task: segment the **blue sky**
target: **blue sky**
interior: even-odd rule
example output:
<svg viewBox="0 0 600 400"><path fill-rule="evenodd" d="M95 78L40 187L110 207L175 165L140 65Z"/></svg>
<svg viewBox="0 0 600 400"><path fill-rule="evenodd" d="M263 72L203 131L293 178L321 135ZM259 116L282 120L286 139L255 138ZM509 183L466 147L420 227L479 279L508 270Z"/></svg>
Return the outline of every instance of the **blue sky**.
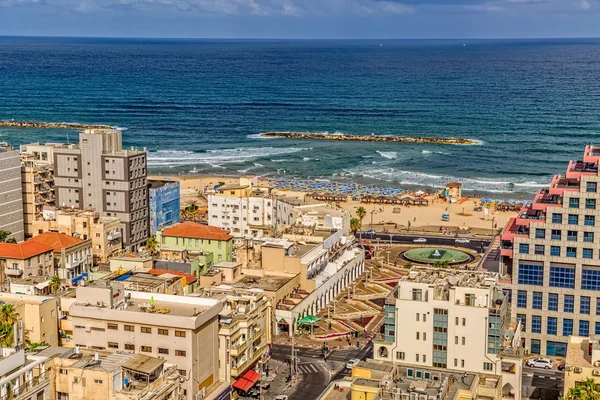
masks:
<svg viewBox="0 0 600 400"><path fill-rule="evenodd" d="M0 35L146 37L257 38L518 38L541 37L600 37L600 0L0 0Z"/></svg>

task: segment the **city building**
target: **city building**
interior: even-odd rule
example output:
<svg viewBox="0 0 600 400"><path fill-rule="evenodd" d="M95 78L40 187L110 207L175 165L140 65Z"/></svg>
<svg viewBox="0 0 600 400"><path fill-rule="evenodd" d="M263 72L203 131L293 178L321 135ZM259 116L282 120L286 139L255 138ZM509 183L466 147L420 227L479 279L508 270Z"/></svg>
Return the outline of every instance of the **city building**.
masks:
<svg viewBox="0 0 600 400"><path fill-rule="evenodd" d="M28 240L28 242L33 242L45 246L53 247L54 273L62 280L69 281L72 285L87 277L91 269L93 260L91 239L84 240L76 237L56 232L45 232Z"/></svg>
<svg viewBox="0 0 600 400"><path fill-rule="evenodd" d="M294 197L277 197L274 201L273 214L274 228L279 231L286 227L309 227L320 230L341 230L345 236L350 232L350 221L351 217L349 212L340 208L327 203L315 202L310 202Z"/></svg>
<svg viewBox="0 0 600 400"><path fill-rule="evenodd" d="M149 204L150 235L153 236L160 230L179 223L180 221L180 183L177 181L163 180L148 180Z"/></svg>
<svg viewBox="0 0 600 400"><path fill-rule="evenodd" d="M252 180L241 178L240 183L216 187L214 193L208 196L208 223L213 226L228 230L235 238L262 237L273 229L273 201L270 196L269 190L254 187Z"/></svg>
<svg viewBox="0 0 600 400"><path fill-rule="evenodd" d="M551 356L567 356L568 336L575 335L586 337L592 334L600 334L600 298L597 294L600 289L600 194L598 190L600 179L598 164L600 157L600 148L587 145L582 159L570 162L565 175L555 175L548 187L540 190L532 202L525 204L516 217L510 220L501 235L501 256L500 263L501 273L511 276L507 286L512 302L513 316L522 321L526 348L533 354L543 354Z"/></svg>
<svg viewBox="0 0 600 400"><path fill-rule="evenodd" d="M0 356L0 394L3 399L36 399L40 400L53 398L52 388L50 383L51 373L48 366L49 358L35 354L26 354L22 348L16 349L7 349Z"/></svg>
<svg viewBox="0 0 600 400"><path fill-rule="evenodd" d="M59 344L58 325L58 311L56 298L51 296L44 296L4 293L0 293L0 300L7 304L12 304L15 310L23 324L24 334L24 338L33 343L44 343L51 346L55 346Z"/></svg>
<svg viewBox="0 0 600 400"><path fill-rule="evenodd" d="M198 392L211 390L214 385L219 385L218 334L219 330L218 315L224 306L217 300L194 297L169 295L125 290L122 283L111 281L77 287L76 300L70 305L69 312L73 327L73 341L75 345L84 348L124 353L138 353L163 359L170 365L176 365L184 381L183 386L187 398L191 400Z"/></svg>
<svg viewBox="0 0 600 400"><path fill-rule="evenodd" d="M212 254L212 262L232 261L233 243L233 237L225 230L216 227L188 221L157 232L156 238L160 246L161 254L168 252L187 250L188 253L201 255Z"/></svg>
<svg viewBox="0 0 600 400"><path fill-rule="evenodd" d="M53 165L46 163L42 163L34 159L33 155L21 155L21 171L22 187L23 209L24 227L25 237L30 239L35 233L33 225L34 221L42 218L43 210L45 206L54 206L55 202L55 192L53 172Z"/></svg>
<svg viewBox="0 0 600 400"><path fill-rule="evenodd" d="M24 241L23 204L21 176L21 164L19 154L13 147L4 142L0 142L0 230L10 232L9 238L14 238L17 242Z"/></svg>
<svg viewBox="0 0 600 400"><path fill-rule="evenodd" d="M71 207L96 211L103 216L120 218L121 230L123 244L126 250L135 251L146 244L149 224L147 174L147 155L145 150L132 149L128 150L122 148L122 133L118 130L103 130L93 129L80 132L78 144L64 145L53 150L54 162L54 177L56 189L56 205L63 207Z"/></svg>
<svg viewBox="0 0 600 400"><path fill-rule="evenodd" d="M565 363L564 386L563 385L565 397L570 390L590 378L600 385L600 335L590 335L589 337L573 336L569 337L567 352Z"/></svg>
<svg viewBox="0 0 600 400"><path fill-rule="evenodd" d="M122 283L125 289L139 292L158 293L174 295L184 295L185 278L179 275L166 273L158 274L152 274L145 272L134 272L130 271L113 277L112 280Z"/></svg>
<svg viewBox="0 0 600 400"><path fill-rule="evenodd" d="M417 367L445 368L457 371L498 375L502 376L502 396L508 398L520 398L523 349L521 345L521 325L511 321L509 303L503 292L496 273L467 271L437 268L418 267L412 269L408 275L401 278L397 287L394 310L386 307L384 319L385 336L374 341L374 356L376 360L413 365Z"/></svg>
<svg viewBox="0 0 600 400"><path fill-rule="evenodd" d="M0 243L0 284L4 289L5 283L14 279L25 278L33 276L52 276L54 273L53 250L51 246L29 241L17 244L9 243Z"/></svg>
<svg viewBox="0 0 600 400"><path fill-rule="evenodd" d="M86 240L91 239L92 245L93 260L94 264L101 263L106 263L112 257L118 254L123 249L121 230L121 222L119 218L113 217L104 217L95 211L83 211L79 209L64 207L44 207L42 211L42 217L35 220L32 223L33 236L48 232L56 232Z"/></svg>
<svg viewBox="0 0 600 400"><path fill-rule="evenodd" d="M11 280L9 288L10 293L19 294L23 294L37 296L51 296L52 294L51 281L45 276L33 276L25 278Z"/></svg>

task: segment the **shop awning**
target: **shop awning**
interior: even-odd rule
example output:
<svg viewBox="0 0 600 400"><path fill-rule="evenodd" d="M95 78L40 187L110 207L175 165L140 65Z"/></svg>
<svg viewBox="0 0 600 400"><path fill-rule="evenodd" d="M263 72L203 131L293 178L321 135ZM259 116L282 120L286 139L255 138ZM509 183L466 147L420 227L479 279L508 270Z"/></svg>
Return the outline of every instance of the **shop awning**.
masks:
<svg viewBox="0 0 600 400"><path fill-rule="evenodd" d="M82 274L72 279L72 284L74 284L78 282L83 279L83 278L88 276L88 273L82 273Z"/></svg>
<svg viewBox="0 0 600 400"><path fill-rule="evenodd" d="M278 324L285 325L289 325L287 321L283 318L281 318L278 322Z"/></svg>
<svg viewBox="0 0 600 400"><path fill-rule="evenodd" d="M260 374L252 370L249 370L241 377L234 382L233 387L246 392L256 384L260 377Z"/></svg>

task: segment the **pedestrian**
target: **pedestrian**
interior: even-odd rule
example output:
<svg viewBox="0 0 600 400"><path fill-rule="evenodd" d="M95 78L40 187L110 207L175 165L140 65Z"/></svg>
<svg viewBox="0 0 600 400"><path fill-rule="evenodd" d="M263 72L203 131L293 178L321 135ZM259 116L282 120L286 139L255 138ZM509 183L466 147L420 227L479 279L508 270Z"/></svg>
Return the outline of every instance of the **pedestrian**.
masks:
<svg viewBox="0 0 600 400"><path fill-rule="evenodd" d="M277 376L279 371L278 367L276 367L275 372L275 373Z"/></svg>

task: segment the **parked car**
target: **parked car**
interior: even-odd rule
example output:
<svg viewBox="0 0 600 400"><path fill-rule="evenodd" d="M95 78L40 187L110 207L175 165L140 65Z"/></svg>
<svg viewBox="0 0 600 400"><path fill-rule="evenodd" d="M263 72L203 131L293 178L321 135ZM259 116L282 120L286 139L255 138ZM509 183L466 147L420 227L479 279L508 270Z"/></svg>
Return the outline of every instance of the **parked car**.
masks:
<svg viewBox="0 0 600 400"><path fill-rule="evenodd" d="M275 400L288 400L288 396L286 395L279 395L275 397Z"/></svg>
<svg viewBox="0 0 600 400"><path fill-rule="evenodd" d="M546 358L536 358L534 359L530 359L526 361L526 365L529 367L541 368L550 369L553 367L552 361L550 359Z"/></svg>
<svg viewBox="0 0 600 400"><path fill-rule="evenodd" d="M423 238L418 238L413 240L414 243L427 243L427 239Z"/></svg>
<svg viewBox="0 0 600 400"><path fill-rule="evenodd" d="M346 367L347 369L351 369L361 360L357 359L351 359L347 362Z"/></svg>
<svg viewBox="0 0 600 400"><path fill-rule="evenodd" d="M470 242L470 240L466 238L457 238L455 241L455 243L460 244L469 244Z"/></svg>
<svg viewBox="0 0 600 400"><path fill-rule="evenodd" d="M377 232L373 229L371 229L369 230L364 233L367 235L373 236L377 234Z"/></svg>

